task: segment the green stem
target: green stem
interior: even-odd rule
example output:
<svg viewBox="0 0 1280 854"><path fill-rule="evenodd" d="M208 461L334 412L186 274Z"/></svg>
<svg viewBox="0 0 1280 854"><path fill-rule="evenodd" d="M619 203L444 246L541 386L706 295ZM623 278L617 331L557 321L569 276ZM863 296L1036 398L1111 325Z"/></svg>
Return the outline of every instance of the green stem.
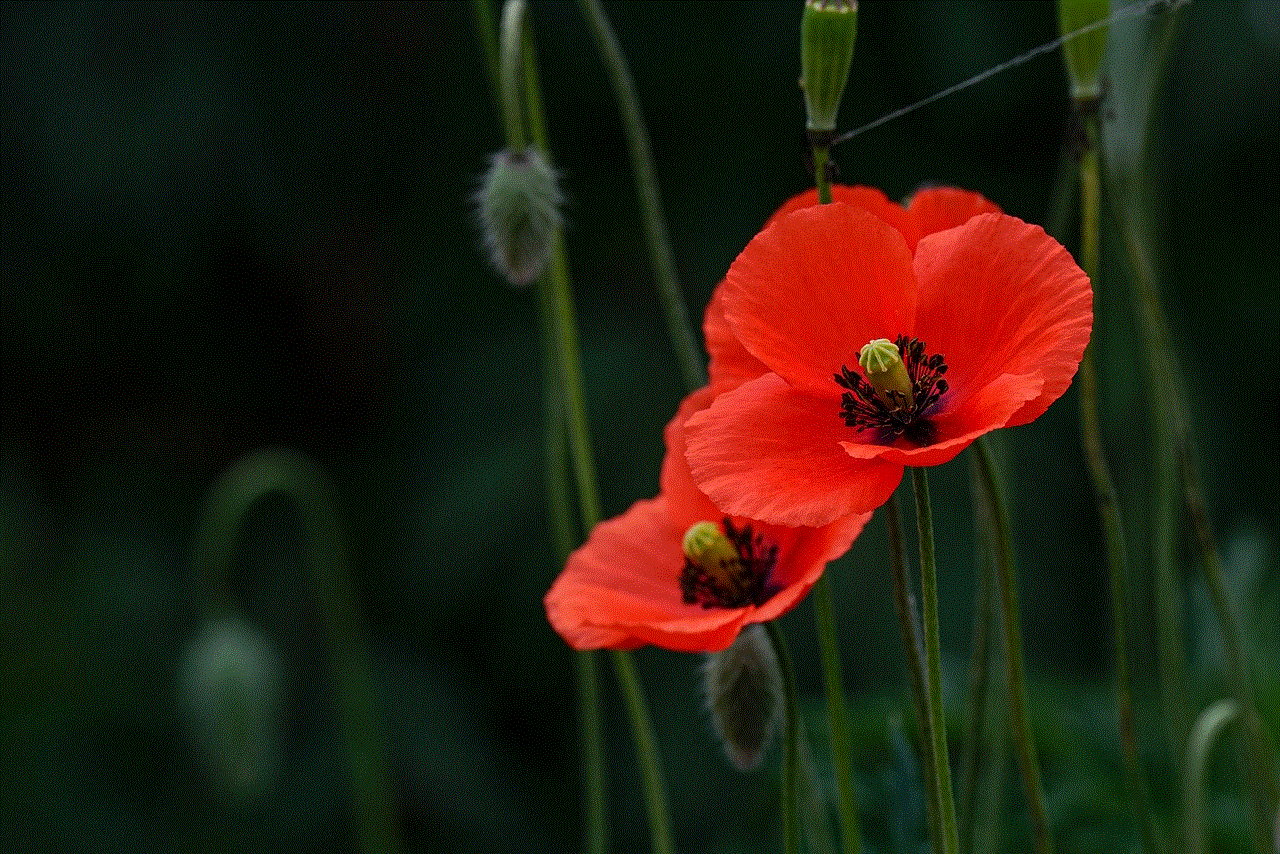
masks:
<svg viewBox="0 0 1280 854"><path fill-rule="evenodd" d="M545 276L549 278L549 324L557 350L557 371L564 393L564 408L571 457L574 463L580 512L584 529L589 531L602 520L602 511L586 411L580 352L577 341L577 325L562 233L554 236L552 255ZM626 704L641 770L654 854L673 854L674 849L663 773L648 708L629 652L613 651L613 662ZM525 101L533 142L545 153L550 153L531 28L523 25L523 49L525 80Z"/></svg>
<svg viewBox="0 0 1280 854"><path fill-rule="evenodd" d="M346 539L333 485L323 471L308 457L283 449L267 449L248 454L227 469L208 494L197 526L191 561L194 574L211 597L209 608L213 614L230 606L227 578L244 523L250 511L269 495L283 495L297 507L308 564L314 580L314 592L329 649L352 788L354 818L362 852L397 852L405 850L394 815L395 799L388 777L385 751L378 725L368 644L348 574Z"/></svg>
<svg viewBox="0 0 1280 854"><path fill-rule="evenodd" d="M832 202L832 191L828 173L828 165L830 161L830 147L813 143L811 147L814 170L815 183L818 191L819 204L826 204Z"/></svg>
<svg viewBox="0 0 1280 854"><path fill-rule="evenodd" d="M904 654L906 659L916 726L921 738L929 738L929 720L928 691L922 662L924 650L920 620L910 582L907 576L904 539L896 497L891 495L885 506L891 561L895 610L898 618ZM943 836L940 825L942 809L935 780L936 776L932 746L931 742L921 750L921 766L929 834L935 854L944 854Z"/></svg>
<svg viewBox="0 0 1280 854"><path fill-rule="evenodd" d="M942 699L940 651L940 630L938 612L938 596L932 520L927 475L923 467L911 467L915 497L920 549L921 581L928 689L928 721L935 769L936 785L941 814L945 854L957 854L958 844L955 809L951 785L945 714Z"/></svg>
<svg viewBox="0 0 1280 854"><path fill-rule="evenodd" d="M973 627L968 685L968 712L966 720L959 803L958 837L962 851L972 850L980 766L979 757L986 721L987 701L990 666L990 635L994 602L991 592L991 556L994 552L988 511L975 477L973 481L974 520L981 520L974 531L977 545Z"/></svg>
<svg viewBox="0 0 1280 854"><path fill-rule="evenodd" d="M1102 441L1098 402L1098 379L1093 358L1094 344L1091 340L1082 359L1079 375L1079 412L1082 447L1092 481L1105 544L1111 594L1117 718L1125 777L1132 809L1147 850L1153 854L1163 851L1151 806L1150 797L1138 757L1130 685L1127 632L1128 612L1127 580L1129 576L1128 551L1118 499ZM1082 268L1093 284L1096 302L1100 286L1100 243L1101 197L1096 118L1084 117L1086 146L1079 163L1081 211L1080 255ZM1164 599L1172 592L1157 579L1157 636L1163 668L1171 686L1175 669L1180 672L1176 633L1169 624L1171 604Z"/></svg>
<svg viewBox="0 0 1280 854"><path fill-rule="evenodd" d="M538 285L542 372L544 379L545 440L544 453L549 518L557 565L563 565L576 541L566 478L566 423L563 384L561 380L552 311L554 300L552 278L541 276ZM508 145L522 148L524 135L519 96L519 67L527 65L524 76L526 97L531 103L530 118L546 151L546 134L531 40L518 3L504 10L504 32L501 73L498 68L500 51L489 0L473 0L478 38L490 69L494 98L502 104ZM577 687L585 853L603 854L609 842L599 675L599 654L592 651L574 654L575 682ZM557 239L557 252L563 253ZM518 48L523 40L523 55Z"/></svg>
<svg viewBox="0 0 1280 854"><path fill-rule="evenodd" d="M666 790L652 722L631 654L624 651L612 650L612 657L616 677L622 689L630 720L642 776L653 854L674 854L675 850L668 811Z"/></svg>
<svg viewBox="0 0 1280 854"><path fill-rule="evenodd" d="M781 795L783 838L783 849L785 854L798 854L799 850L796 794L798 750L798 718L797 695L792 661L784 638L774 620L764 624L774 648L781 672L783 682L785 707L784 744L781 772Z"/></svg>
<svg viewBox="0 0 1280 854"><path fill-rule="evenodd" d="M1021 634L1017 587L1013 563L1012 543L1007 508L992 456L985 440L981 436L974 444L978 455L980 476L990 507L990 516L995 528L997 548L996 557L997 577L1001 595L1009 708L1018 763L1032 823L1033 837L1038 854L1050 854L1054 849L1049 826L1034 739L1027 711L1028 706Z"/></svg>
<svg viewBox="0 0 1280 854"><path fill-rule="evenodd" d="M1277 791L1274 768L1267 760L1273 754L1254 707L1237 622L1223 585L1221 562L1201 484L1197 450L1191 426L1185 388L1177 369L1168 324L1158 292L1153 264L1131 215L1121 213L1121 235L1130 264L1144 340L1158 384L1154 390L1160 418L1164 419L1171 434L1183 486L1183 496L1201 554L1202 569L1223 637L1231 688L1243 716L1243 761L1254 793L1252 830L1256 850L1266 851Z"/></svg>
<svg viewBox="0 0 1280 854"><path fill-rule="evenodd" d="M1205 770L1209 754L1221 730L1237 716L1238 709L1235 703L1227 699L1222 699L1210 706L1200 715L1191 731L1187 746L1183 780L1185 801L1184 828L1187 854L1202 854L1206 851L1205 788Z"/></svg>
<svg viewBox="0 0 1280 854"><path fill-rule="evenodd" d="M1184 382L1179 369L1167 318L1160 298L1155 268L1150 255L1147 228L1139 219L1146 200L1144 175L1127 175L1112 162L1112 177L1123 192L1111 193L1124 248L1133 274L1131 278L1143 342L1156 381L1151 384L1158 421L1168 425L1183 485L1183 495L1202 557L1202 567L1224 638L1230 681L1243 721L1241 754L1254 793L1252 832L1257 852L1267 851L1278 791L1273 751L1253 704L1246 665L1239 640L1239 629L1223 589L1220 559L1201 483L1197 451ZM1172 14L1163 17L1154 45L1146 51L1147 95L1152 101L1161 89L1183 16ZM1154 109L1149 103L1136 152L1145 153L1153 122Z"/></svg>
<svg viewBox="0 0 1280 854"><path fill-rule="evenodd" d="M844 854L858 854L861 849L861 832L854 792L849 743L848 716L842 679L842 667L836 629L831 584L824 573L813 586L813 601L817 622L829 722L832 759L835 771L838 800L838 810Z"/></svg>
<svg viewBox="0 0 1280 854"><path fill-rule="evenodd" d="M550 319L550 307L553 301L551 278L543 275L538 282L542 374L544 378L544 455L549 521L553 541L555 565L564 566L576 541L571 504L568 492L564 405L564 394L559 378L554 332ZM608 844L608 830L599 673L599 654L593 650L574 654L575 679L578 695L579 737L585 837L583 850L589 854L604 854Z"/></svg>
<svg viewBox="0 0 1280 854"><path fill-rule="evenodd" d="M501 111L502 85L500 74L500 62L496 23L491 0L472 0L473 19L487 77L495 108L499 111L498 121L502 121Z"/></svg>
<svg viewBox="0 0 1280 854"><path fill-rule="evenodd" d="M687 389L691 391L707 383L700 351L692 330L676 274L672 250L663 213L650 142L647 134L633 80L617 38L597 0L580 0L580 5L607 71L621 115L635 177L640 209L649 253L672 342Z"/></svg>
<svg viewBox="0 0 1280 854"><path fill-rule="evenodd" d="M524 116L521 106L522 68L527 69L528 64L521 61L521 53L526 7L524 0L507 0L503 9L500 36L500 70L502 109L507 146L513 151L522 151L526 144Z"/></svg>

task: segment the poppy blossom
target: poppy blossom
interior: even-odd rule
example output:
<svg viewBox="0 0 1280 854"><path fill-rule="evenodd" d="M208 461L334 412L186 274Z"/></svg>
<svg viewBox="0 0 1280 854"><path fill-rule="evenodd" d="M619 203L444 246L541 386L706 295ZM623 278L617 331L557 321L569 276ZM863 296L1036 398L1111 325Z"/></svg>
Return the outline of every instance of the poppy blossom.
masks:
<svg viewBox="0 0 1280 854"><path fill-rule="evenodd" d="M979 194L955 187L929 187L917 191L906 206L893 202L880 190L866 186L832 185L832 202L844 202L861 208L877 216L900 232L913 252L922 236L958 226L980 213L1002 213L999 207ZM710 359L708 369L711 383L729 382L735 384L769 373L770 369L750 354L735 337L724 318L723 301L723 281L713 292L704 316L704 337ZM794 211L819 204L817 188L811 188L788 199L766 222L765 228L779 218Z"/></svg>
<svg viewBox="0 0 1280 854"><path fill-rule="evenodd" d="M687 397L665 431L667 450L661 473L661 493L655 498L638 501L622 515L595 526L586 543L572 554L544 600L549 622L576 649L629 649L649 643L680 651L715 651L727 648L746 624L771 620L797 604L819 578L826 564L846 552L869 518L869 514L847 514L822 527L788 527L761 523L745 517L725 515L694 485L686 462L683 424L691 415L707 406L719 390L705 387Z"/></svg>
<svg viewBox="0 0 1280 854"><path fill-rule="evenodd" d="M877 215L858 205L840 201L780 212L734 261L717 295L725 327L717 331L718 373L741 382L687 422L687 456L696 484L724 511L780 524L820 526L846 514L873 511L893 493L907 465L934 465L949 461L983 433L1032 421L1065 391L1078 367L1092 328L1092 292L1088 278L1064 249L1038 227L997 212L980 213L933 233L913 211L886 207ZM921 212L934 203L947 215L966 216L939 196L921 194Z"/></svg>

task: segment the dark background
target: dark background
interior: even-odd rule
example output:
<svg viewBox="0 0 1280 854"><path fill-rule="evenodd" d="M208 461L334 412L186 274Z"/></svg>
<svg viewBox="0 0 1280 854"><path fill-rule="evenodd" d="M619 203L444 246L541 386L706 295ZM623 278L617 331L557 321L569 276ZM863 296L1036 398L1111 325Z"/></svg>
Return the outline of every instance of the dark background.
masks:
<svg viewBox="0 0 1280 854"><path fill-rule="evenodd" d="M242 614L275 645L285 686L272 783L252 797L230 795L206 770L183 713L182 652L201 626L204 596L187 568L200 501L221 470L245 452L268 444L304 450L331 474L345 514L402 830L416 851L563 851L579 844L571 654L546 623L540 599L555 575L542 500L541 395L533 298L505 286L483 265L468 200L501 135L467 4L5 4L2 14L3 428L0 434L0 848L53 851L329 851L356 845L327 654L295 518L285 502L267 502L248 522L232 583ZM1233 592L1246 615L1264 713L1277 725L1277 283L1280 5L1197 1L1182 9L1150 158L1162 282L1194 408L1204 476ZM684 291L695 317L736 254L783 199L805 187L798 47L799 3L606 3L640 90ZM617 107L575 4L532 3L555 164L562 172L591 420L608 516L656 491L664 425L683 393L654 294ZM1078 449L1074 392L1039 420L1002 436L1014 497L1027 649L1054 818L1065 850L1124 850L1127 831L1108 691L1111 655L1107 583L1093 504ZM1060 56L1051 53L870 132L836 150L844 178L902 197L926 180L974 188L1026 220L1048 223L1066 135L1068 95ZM1056 36L1053 3L865 3L840 127L856 127ZM893 741L908 713L879 519L833 569L856 734L860 799L873 846L898 851L906 763ZM648 649L637 655L656 721L682 851L767 850L777 844L775 775L740 776L722 759L700 705L696 657ZM1135 570L1139 722L1159 797L1174 811L1172 779L1182 772L1159 743L1148 587L1149 402L1120 257L1109 245L1098 314L1108 443L1128 516ZM961 460L933 471L949 696L960 722L971 619L973 552L966 465ZM604 680L615 851L643 851L648 842L627 725L612 679ZM1219 644L1190 548L1181 549L1196 709L1223 694ZM817 709L820 687L809 605L786 617L803 693ZM1229 762L1213 821L1242 823ZM1016 783L1008 783L1010 849L1025 832Z"/></svg>

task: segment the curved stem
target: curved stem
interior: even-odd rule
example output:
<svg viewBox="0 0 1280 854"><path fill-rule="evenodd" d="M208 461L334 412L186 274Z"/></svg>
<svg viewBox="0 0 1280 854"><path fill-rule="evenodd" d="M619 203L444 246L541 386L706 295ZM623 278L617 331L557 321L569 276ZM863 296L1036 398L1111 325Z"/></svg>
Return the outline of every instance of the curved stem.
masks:
<svg viewBox="0 0 1280 854"><path fill-rule="evenodd" d="M1132 275L1133 294L1144 345L1155 380L1152 389L1157 418L1167 424L1182 481L1184 500L1202 556L1202 569L1223 634L1231 685L1242 717L1241 752L1253 792L1252 832L1255 849L1261 853L1268 848L1277 796L1277 785L1274 749L1255 711L1235 615L1223 590L1220 558L1200 478L1197 448L1184 381L1179 369L1166 313L1159 294L1156 271L1150 252L1150 230L1141 219L1146 199L1144 175L1128 175L1113 161L1108 175L1122 191L1110 194ZM1153 100L1162 87L1183 15L1165 15L1153 46L1146 51L1147 97ZM1145 154L1155 111L1148 103L1136 151Z"/></svg>
<svg viewBox="0 0 1280 854"><path fill-rule="evenodd" d="M312 574L319 613L329 649L352 788L353 808L361 850L368 852L397 852L405 850L394 815L395 800L387 772L385 752L378 725L368 644L348 574L346 540L333 484L312 459L286 449L265 449L244 456L225 471L207 495L197 526L192 555L193 574L212 598L207 607L214 613L231 607L227 579L246 516L268 495L287 496L299 513L308 566Z"/></svg>
<svg viewBox="0 0 1280 854"><path fill-rule="evenodd" d="M630 720L642 776L651 837L653 854L675 854L664 780L652 722L632 657L628 652L613 650L612 657L616 676L622 689Z"/></svg>
<svg viewBox="0 0 1280 854"><path fill-rule="evenodd" d="M1156 827L1145 778L1138 760L1128 662L1127 622L1128 618L1128 551L1118 499L1102 441L1098 402L1098 379L1093 358L1094 344L1091 340L1082 359L1079 374L1079 413L1082 448L1093 485L1105 545L1111 594L1117 716L1125 778L1131 797L1131 807L1148 851L1154 854L1163 850ZM1100 236L1101 200L1096 119L1086 118L1084 130L1086 146L1079 163L1081 211L1080 255L1082 268L1093 285L1096 300L1100 284ZM1171 628L1170 585L1157 583L1157 594L1159 599L1157 631L1162 668L1168 687L1178 683L1176 675L1181 673L1176 631ZM1170 714L1176 719L1176 708Z"/></svg>
<svg viewBox="0 0 1280 854"><path fill-rule="evenodd" d="M692 391L707 383L700 351L692 330L676 274L672 250L663 213L651 148L631 74L615 34L597 0L580 0L580 5L607 71L621 115L635 177L640 209L650 258L673 346L687 390Z"/></svg>
<svg viewBox="0 0 1280 854"><path fill-rule="evenodd" d="M838 816L840 821L843 850L846 854L858 854L861 849L861 833L853 786L848 727L848 716L842 679L842 668L835 622L833 599L829 580L824 573L813 586L813 601L817 622L826 697L832 756L838 796Z"/></svg>
<svg viewBox="0 0 1280 854"><path fill-rule="evenodd" d="M774 648L783 680L785 709L784 744L781 768L781 801L782 809L783 847L785 854L799 854L796 789L798 753L798 708L793 666L787 645L775 620L764 624Z"/></svg>
<svg viewBox="0 0 1280 854"><path fill-rule="evenodd" d="M1194 723L1187 745L1183 779L1185 803L1184 831L1187 854L1203 854L1206 850L1205 791L1205 770L1209 754L1222 729L1236 717L1239 708L1229 698L1218 701L1206 709Z"/></svg>
<svg viewBox="0 0 1280 854"><path fill-rule="evenodd" d="M923 666L924 650L920 620L907 572L905 558L906 553L896 496L891 495L885 506L892 570L895 611L898 618L904 654L906 658L912 702L917 729L921 738L930 738L928 692ZM929 834L935 854L944 854L943 835L940 828L941 806L939 801L931 739L921 751L921 767Z"/></svg>
<svg viewBox="0 0 1280 854"><path fill-rule="evenodd" d="M1252 831L1256 850L1265 851L1276 801L1277 786L1274 766L1267 761L1274 753L1255 711L1237 621L1223 585L1221 562L1201 484L1197 453L1183 382L1177 368L1169 328L1157 290L1154 266L1131 217L1122 216L1121 233L1132 271L1145 345L1157 380L1158 416L1167 421L1182 482L1184 499L1201 556L1202 571L1223 636L1230 684L1243 718L1243 760L1253 790Z"/></svg>
<svg viewBox="0 0 1280 854"><path fill-rule="evenodd" d="M942 698L937 583L932 520L926 469L912 467L920 548L921 582L928 689L928 720L935 770L936 785L941 812L942 835L946 854L957 854L958 844L955 809L951 786L945 715Z"/></svg>
<svg viewBox="0 0 1280 854"><path fill-rule="evenodd" d="M1032 822L1033 837L1039 854L1050 854L1054 849L1047 816L1034 738L1027 711L1027 693L1023 659L1017 587L1014 573L1012 547L1007 508L996 472L994 461L985 440L980 437L974 444L978 455L981 480L989 502L997 543L996 561L997 575L1001 596L1011 723L1023 786Z"/></svg>

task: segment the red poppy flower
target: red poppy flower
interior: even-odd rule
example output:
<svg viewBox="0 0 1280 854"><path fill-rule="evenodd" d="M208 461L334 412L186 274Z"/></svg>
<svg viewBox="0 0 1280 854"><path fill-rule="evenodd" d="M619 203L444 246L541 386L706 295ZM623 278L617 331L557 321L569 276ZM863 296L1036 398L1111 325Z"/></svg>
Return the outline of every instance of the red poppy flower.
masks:
<svg viewBox="0 0 1280 854"><path fill-rule="evenodd" d="M1065 250L1038 227L993 211L970 217L981 197L924 190L906 211L885 201L876 215L868 212L876 196L863 189L859 207L844 201L780 212L734 261L711 307L723 313L724 328L707 334L716 375L743 381L687 422L688 458L696 484L724 511L780 524L821 525L848 513L872 511L893 493L906 465L936 465L950 460L982 433L1032 421L1066 390L1079 364L1092 327L1092 293L1088 279ZM877 340L896 350L906 372L897 390L876 388L858 361L863 347Z"/></svg>
<svg viewBox="0 0 1280 854"><path fill-rule="evenodd" d="M783 527L723 514L694 485L686 462L683 424L692 414L706 407L716 394L707 386L687 397L664 432L668 448L661 474L661 495L638 502L620 516L597 525L584 545L575 551L544 600L550 623L576 649L614 648L627 649L650 643L679 651L713 651L727 648L746 624L771 620L793 607L817 581L827 563L846 552L869 518L869 514L845 515L822 527ZM686 534L701 522L723 549L729 549L730 560L705 572L685 551Z"/></svg>

